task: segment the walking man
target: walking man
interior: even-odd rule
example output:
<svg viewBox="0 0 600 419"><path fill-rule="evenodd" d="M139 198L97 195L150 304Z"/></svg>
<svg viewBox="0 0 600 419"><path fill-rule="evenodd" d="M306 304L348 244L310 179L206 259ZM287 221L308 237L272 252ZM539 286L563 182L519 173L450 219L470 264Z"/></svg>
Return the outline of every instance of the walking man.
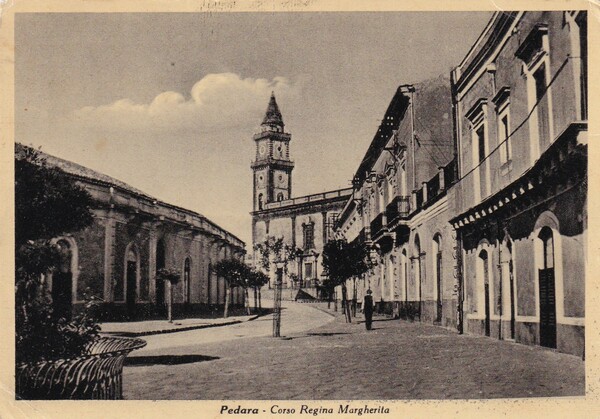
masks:
<svg viewBox="0 0 600 419"><path fill-rule="evenodd" d="M363 302L363 313L364 311L366 329L371 330L373 311L373 303L372 290L368 289Z"/></svg>

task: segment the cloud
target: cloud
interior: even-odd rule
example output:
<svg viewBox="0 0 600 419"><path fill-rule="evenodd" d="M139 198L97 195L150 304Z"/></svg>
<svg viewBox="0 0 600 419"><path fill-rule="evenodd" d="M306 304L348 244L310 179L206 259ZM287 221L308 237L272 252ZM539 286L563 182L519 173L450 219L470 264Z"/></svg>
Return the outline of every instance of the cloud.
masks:
<svg viewBox="0 0 600 419"><path fill-rule="evenodd" d="M264 79L242 78L237 74L231 73L207 74L194 84L187 98L179 92L169 91L160 93L149 103L136 103L126 97L107 105L84 107L75 111L74 116L77 121L87 126L111 130L154 130L169 129L205 131L243 124L254 126L265 109L270 92L274 90L278 98L287 98L298 95L300 88L300 83L293 84L285 77L276 77L271 80Z"/></svg>

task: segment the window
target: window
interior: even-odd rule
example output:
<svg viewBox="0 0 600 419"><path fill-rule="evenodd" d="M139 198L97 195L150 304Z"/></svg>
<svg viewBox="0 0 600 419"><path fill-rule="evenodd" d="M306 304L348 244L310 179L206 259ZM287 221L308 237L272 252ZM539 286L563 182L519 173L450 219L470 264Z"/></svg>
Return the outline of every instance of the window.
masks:
<svg viewBox="0 0 600 419"><path fill-rule="evenodd" d="M277 201L283 201L284 199L284 197L283 192L282 194L281 192L277 194Z"/></svg>
<svg viewBox="0 0 600 419"><path fill-rule="evenodd" d="M544 269L549 269L554 268L554 248L553 235L552 230L548 227L543 227L539 234L539 237L542 242L543 254L543 265Z"/></svg>
<svg viewBox="0 0 600 419"><path fill-rule="evenodd" d="M500 89L494 98L493 101L496 107L497 118L498 146L499 150L500 164L504 166L505 165L512 160L512 145L510 135L510 114L509 110L510 88L506 86Z"/></svg>
<svg viewBox="0 0 600 419"><path fill-rule="evenodd" d="M486 159L489 151L487 125L487 98L482 98L477 101L465 115L471 125L472 139L472 156L474 199L478 203L480 199L488 195L491 189L490 180L490 167L489 163Z"/></svg>
<svg viewBox="0 0 600 419"><path fill-rule="evenodd" d="M303 224L304 242L304 247L305 249L309 249L314 248L314 223L311 222L307 224Z"/></svg>
<svg viewBox="0 0 600 419"><path fill-rule="evenodd" d="M553 140L551 105L551 93L548 83L550 76L548 26L544 24L536 24L520 45L515 54L523 63L523 72L527 79L529 109L531 116L529 120L530 128L530 162L534 162Z"/></svg>
<svg viewBox="0 0 600 419"><path fill-rule="evenodd" d="M551 140L549 129L549 113L548 98L546 94L547 89L548 89L546 77L546 65L542 65L533 73L533 77L535 85L535 102L537 105L538 133L538 137L541 145L549 144ZM541 146L540 150L544 150Z"/></svg>
<svg viewBox="0 0 600 419"><path fill-rule="evenodd" d="M484 126L482 123L476 131L476 136L477 140L478 148L479 163L482 163L485 159L486 155L485 138Z"/></svg>
<svg viewBox="0 0 600 419"><path fill-rule="evenodd" d="M263 195L262 193L258 195L258 209L261 210L263 209Z"/></svg>
<svg viewBox="0 0 600 419"><path fill-rule="evenodd" d="M313 278L313 271L312 273L313 264L311 263L305 263L305 279L308 280Z"/></svg>

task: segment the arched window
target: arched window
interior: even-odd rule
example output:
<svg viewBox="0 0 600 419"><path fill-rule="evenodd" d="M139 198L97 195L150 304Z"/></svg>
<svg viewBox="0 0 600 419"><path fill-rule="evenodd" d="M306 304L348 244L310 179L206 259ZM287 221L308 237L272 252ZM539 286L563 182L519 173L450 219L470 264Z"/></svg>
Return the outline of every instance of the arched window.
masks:
<svg viewBox="0 0 600 419"><path fill-rule="evenodd" d="M543 264L543 269L549 269L554 268L554 243L552 230L548 227L543 227L539 233L539 237L542 242Z"/></svg>
<svg viewBox="0 0 600 419"><path fill-rule="evenodd" d="M277 201L283 201L284 199L284 197L283 192L282 194L281 192L277 194Z"/></svg>
<svg viewBox="0 0 600 419"><path fill-rule="evenodd" d="M263 195L261 192L258 196L258 209L261 210L263 209Z"/></svg>
<svg viewBox="0 0 600 419"><path fill-rule="evenodd" d="M187 258L186 258L184 263L183 280L183 289L184 303L189 303L190 301L190 282L191 266L191 262L189 257Z"/></svg>

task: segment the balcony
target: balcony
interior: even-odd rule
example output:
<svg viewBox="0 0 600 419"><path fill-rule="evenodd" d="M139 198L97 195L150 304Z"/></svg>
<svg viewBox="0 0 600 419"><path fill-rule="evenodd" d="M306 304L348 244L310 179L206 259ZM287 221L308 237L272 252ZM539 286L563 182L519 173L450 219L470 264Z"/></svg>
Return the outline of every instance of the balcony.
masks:
<svg viewBox="0 0 600 419"><path fill-rule="evenodd" d="M387 222L386 218L385 213L381 213L375 217L375 218L371 223L371 235L374 241L376 241L378 237L382 234L387 231Z"/></svg>
<svg viewBox="0 0 600 419"><path fill-rule="evenodd" d="M409 217L410 209L410 196L397 196L386 206L386 213L387 217L388 225L392 224L403 218Z"/></svg>

